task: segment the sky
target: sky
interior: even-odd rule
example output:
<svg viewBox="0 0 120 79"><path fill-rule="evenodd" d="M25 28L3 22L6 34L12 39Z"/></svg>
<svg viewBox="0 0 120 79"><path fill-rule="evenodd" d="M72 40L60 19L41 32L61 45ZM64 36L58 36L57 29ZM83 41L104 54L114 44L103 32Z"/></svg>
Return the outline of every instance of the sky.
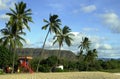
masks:
<svg viewBox="0 0 120 79"><path fill-rule="evenodd" d="M79 50L78 47L83 37L88 37L90 40L92 44L91 45L91 49L95 49L94 48L98 50L98 57L101 58L120 58L120 13L119 9L120 7L120 0L0 0L0 29L4 28L5 27L5 23L9 20L9 17L5 15L8 12L10 12L9 8L13 8L14 10L14 3L17 3L21 1L25 2L27 5L27 9L29 9L29 7L32 11L32 16L34 23L29 23L30 29L31 27L31 32L30 32L26 30L24 31L28 34L27 35L23 37L25 38L27 42L24 45L24 47L29 47L29 48L33 47L34 48L38 48L42 47L45 36L46 36L47 30L41 30L41 27L46 24L43 21L43 19L49 19L49 14L56 14L60 17L58 18L61 19L62 23L61 27L63 27L66 25L70 27L72 31L72 32L75 36L73 37L74 41L72 41L72 44L69 48L68 46L64 44L64 45L62 48L62 50L70 50L77 54ZM47 40L45 47L47 49L58 49L58 44L55 44L53 47L53 35L55 34L50 34ZM2 37L2 34L0 34L0 37Z"/></svg>

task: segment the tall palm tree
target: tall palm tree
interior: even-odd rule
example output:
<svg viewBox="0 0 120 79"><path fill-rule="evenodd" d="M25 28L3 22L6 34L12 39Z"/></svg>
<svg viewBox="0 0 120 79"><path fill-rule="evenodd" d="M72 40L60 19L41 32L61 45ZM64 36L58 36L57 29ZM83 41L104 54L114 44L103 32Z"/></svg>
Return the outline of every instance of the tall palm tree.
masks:
<svg viewBox="0 0 120 79"><path fill-rule="evenodd" d="M46 30L48 27L48 31L43 44L41 52L41 58L42 56L43 51L44 53L44 49L47 38L50 32L51 34L52 32L55 33L59 32L57 31L60 30L61 21L62 20L58 19L58 15L50 15L49 20L49 21L45 19L43 21L46 23L48 23L41 28L44 30ZM38 72L40 60L40 58L37 66L36 72Z"/></svg>
<svg viewBox="0 0 120 79"><path fill-rule="evenodd" d="M1 31L4 36L4 37L0 39L5 43L2 44L12 47L12 49L14 49L13 64L13 69L12 74L14 70L14 63L15 51L17 47L21 47L23 46L22 42L23 43L22 41L26 42L24 41L26 40L22 38L21 35L25 35L25 32L23 32L24 27L26 27L30 32L30 27L28 26L28 22L33 22L32 20L31 13L32 15L31 10L32 9L27 9L26 11L26 3L22 2L19 2L17 5L15 2L15 10L14 10L10 8L11 12L12 13L6 13L6 15L10 16L10 18L7 24L6 23L6 28L1 30Z"/></svg>
<svg viewBox="0 0 120 79"><path fill-rule="evenodd" d="M1 32L3 35L2 39L1 37L0 39L0 43L1 41L3 45L9 47L9 49L12 53L12 50L14 54L13 55L13 61L12 65L13 69L12 70L12 74L14 72L14 68L15 58L15 52L16 48L21 47L23 46L22 42L26 42L25 39L24 39L19 35L25 35L25 33L24 32L20 32L14 33L13 28L11 27L6 26L5 28L1 30Z"/></svg>
<svg viewBox="0 0 120 79"><path fill-rule="evenodd" d="M9 23L12 24L16 24L15 29L16 27L15 31L21 31L26 27L30 32L30 27L28 26L28 22L34 22L32 20L31 13L32 15L31 10L32 9L27 9L26 11L26 3L25 3L21 1L21 3L20 1L17 5L15 2L15 10L14 10L11 8L10 7L11 13L6 13L6 15L10 16L10 20Z"/></svg>
<svg viewBox="0 0 120 79"><path fill-rule="evenodd" d="M59 46L59 56L58 56L60 59L60 53L61 47L62 47L64 42L69 46L71 46L71 41L73 40L72 37L73 36L74 36L71 32L70 34L71 30L68 26L64 26L62 30L59 31L61 32L59 32L55 35L53 39L54 39L53 45L58 42Z"/></svg>

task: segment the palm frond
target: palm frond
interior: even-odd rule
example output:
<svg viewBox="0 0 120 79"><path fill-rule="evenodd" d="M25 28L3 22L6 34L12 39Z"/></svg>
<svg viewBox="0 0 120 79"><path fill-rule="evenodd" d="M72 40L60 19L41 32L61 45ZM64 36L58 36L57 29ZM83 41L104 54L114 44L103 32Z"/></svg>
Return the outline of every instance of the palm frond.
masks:
<svg viewBox="0 0 120 79"><path fill-rule="evenodd" d="M31 13L31 11L33 10L29 9L25 11L25 15L27 13Z"/></svg>
<svg viewBox="0 0 120 79"><path fill-rule="evenodd" d="M50 24L46 24L46 25L42 27L42 29L46 30L49 25Z"/></svg>
<svg viewBox="0 0 120 79"><path fill-rule="evenodd" d="M53 46L57 41L56 39L53 43Z"/></svg>
<svg viewBox="0 0 120 79"><path fill-rule="evenodd" d="M24 24L29 31L30 31L30 28L26 22L24 22Z"/></svg>
<svg viewBox="0 0 120 79"><path fill-rule="evenodd" d="M45 19L43 19L44 22L48 23L50 22Z"/></svg>
<svg viewBox="0 0 120 79"><path fill-rule="evenodd" d="M10 9L14 15L18 15L17 14L11 7Z"/></svg>

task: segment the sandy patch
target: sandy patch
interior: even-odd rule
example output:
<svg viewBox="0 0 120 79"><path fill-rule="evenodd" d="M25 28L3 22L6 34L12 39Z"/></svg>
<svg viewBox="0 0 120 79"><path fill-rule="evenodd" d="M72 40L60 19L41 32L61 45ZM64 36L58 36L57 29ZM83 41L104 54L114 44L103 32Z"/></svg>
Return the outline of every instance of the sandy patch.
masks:
<svg viewBox="0 0 120 79"><path fill-rule="evenodd" d="M116 75L112 73L98 72L64 72L62 73L40 73L26 74L12 74L0 75L0 79L120 79L120 75Z"/></svg>

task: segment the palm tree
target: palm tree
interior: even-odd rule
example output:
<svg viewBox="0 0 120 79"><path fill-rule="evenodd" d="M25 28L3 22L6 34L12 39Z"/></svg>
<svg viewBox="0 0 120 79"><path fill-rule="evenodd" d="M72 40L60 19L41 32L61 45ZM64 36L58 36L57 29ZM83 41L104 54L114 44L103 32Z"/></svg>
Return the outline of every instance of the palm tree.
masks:
<svg viewBox="0 0 120 79"><path fill-rule="evenodd" d="M89 50L86 55L85 60L88 61L94 62L95 58L96 60L97 54L97 50L95 49L91 50Z"/></svg>
<svg viewBox="0 0 120 79"><path fill-rule="evenodd" d="M74 39L72 39L73 34L69 32L71 32L71 30L68 26L64 26L62 30L59 31L61 32L59 32L55 35L53 39L54 39L53 46L57 41L59 45L59 56L58 56L60 59L60 53L61 47L62 47L64 42L69 46L71 46L72 43L70 42Z"/></svg>
<svg viewBox="0 0 120 79"><path fill-rule="evenodd" d="M57 31L60 30L61 21L62 20L58 19L58 15L50 15L49 20L48 22L46 19L42 20L46 23L48 23L42 27L42 30L46 30L48 27L48 31L43 44L41 52L41 58L42 56L43 51L44 53L44 49L47 38L50 32L51 34L52 32L55 33L59 32ZM36 72L38 72L40 60L40 58L37 66Z"/></svg>
<svg viewBox="0 0 120 79"><path fill-rule="evenodd" d="M32 15L31 10L32 9L27 9L26 11L26 3L22 2L19 2L17 5L15 2L15 10L14 10L11 8L10 7L11 13L6 13L6 15L10 16L10 20L9 23L14 25L15 24L17 25L13 27L17 28L14 30L16 31L21 31L26 27L30 32L30 27L28 26L28 22L34 22L32 20L31 13Z"/></svg>
<svg viewBox="0 0 120 79"><path fill-rule="evenodd" d="M95 61L97 56L97 50L95 49L91 50L89 50L86 55L85 58L85 62L87 62L87 67L86 69L87 71L90 64L94 64Z"/></svg>
<svg viewBox="0 0 120 79"><path fill-rule="evenodd" d="M80 50L80 52L78 52L77 57L80 62L83 61L84 58L83 51L84 50Z"/></svg>
<svg viewBox="0 0 120 79"><path fill-rule="evenodd" d="M15 51L17 47L21 47L23 46L22 42L23 43L22 41L26 42L24 41L26 40L22 38L21 35L25 35L25 32L23 32L24 27L26 27L30 32L30 27L28 26L28 22L32 22L31 13L32 15L31 10L32 9L27 9L26 11L26 3L22 2L21 2L17 4L15 2L15 10L14 10L10 8L11 12L12 13L6 13L6 15L10 16L10 18L7 24L6 23L6 28L2 29L1 31L4 36L5 37L1 38L1 41L3 41L3 44L9 46L13 49L14 49L13 64L13 69L12 74L14 70L14 63Z"/></svg>
<svg viewBox="0 0 120 79"><path fill-rule="evenodd" d="M86 50L87 52L89 50L91 42L90 44L90 42L88 38L86 37L81 39L83 40L82 41L78 47L79 49L80 47L80 51Z"/></svg>
<svg viewBox="0 0 120 79"><path fill-rule="evenodd" d="M84 52L84 49L87 53L88 49L89 51L90 45L91 44L88 38L86 37L81 39L83 40L82 41L78 47L80 49L80 53L77 55L81 55L77 57L79 57L79 59L83 58L82 56ZM80 58L80 57L81 57L82 58Z"/></svg>
<svg viewBox="0 0 120 79"><path fill-rule="evenodd" d="M80 51L77 56L77 57L80 62L85 60L86 55L84 53L86 52L87 53L90 47L90 43L91 44L88 38L87 37L83 37L85 38L82 38L82 42L79 43L81 44L77 47L81 50Z"/></svg>
<svg viewBox="0 0 120 79"><path fill-rule="evenodd" d="M25 33L23 32L18 32L14 33L13 28L11 27L6 26L5 28L1 30L1 32L3 35L3 36L0 40L1 43L2 41L3 46L9 47L9 49L12 53L12 50L14 52L13 57L13 61L12 65L13 69L12 70L12 74L14 71L14 67L15 59L14 61L15 57L15 54L16 48L21 47L23 46L22 42L26 42L25 39L24 39L19 35L25 35Z"/></svg>
<svg viewBox="0 0 120 79"><path fill-rule="evenodd" d="M92 52L93 52L92 59L93 63L94 62L98 56L97 53L98 53L96 49L93 49Z"/></svg>

